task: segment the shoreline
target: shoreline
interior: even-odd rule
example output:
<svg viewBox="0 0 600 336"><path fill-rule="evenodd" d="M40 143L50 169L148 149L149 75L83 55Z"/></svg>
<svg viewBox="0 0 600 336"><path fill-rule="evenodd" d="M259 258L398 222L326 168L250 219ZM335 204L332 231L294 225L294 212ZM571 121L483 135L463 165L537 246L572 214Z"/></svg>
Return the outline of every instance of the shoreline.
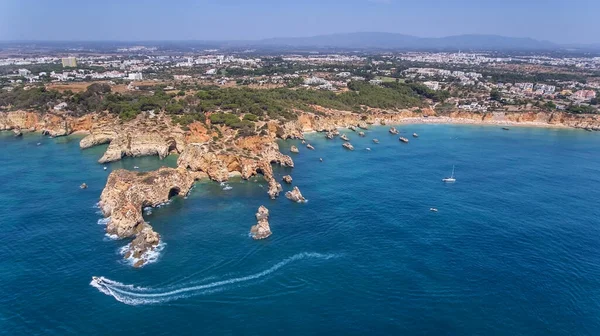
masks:
<svg viewBox="0 0 600 336"><path fill-rule="evenodd" d="M465 118L435 117L417 117L413 118L408 118L402 119L398 125L407 124L432 124L467 125L490 126L502 126L525 127L540 128L563 129L579 129L584 130L583 128L573 127L561 124L553 124L541 122L523 122L504 120L481 121Z"/></svg>

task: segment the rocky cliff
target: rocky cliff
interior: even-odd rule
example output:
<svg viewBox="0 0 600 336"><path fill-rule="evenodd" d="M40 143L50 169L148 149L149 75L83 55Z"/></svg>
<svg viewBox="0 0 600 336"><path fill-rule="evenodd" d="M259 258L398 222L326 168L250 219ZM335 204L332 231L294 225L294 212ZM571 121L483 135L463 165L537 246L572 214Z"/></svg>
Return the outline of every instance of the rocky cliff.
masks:
<svg viewBox="0 0 600 336"><path fill-rule="evenodd" d="M135 157L157 155L161 159L165 158L171 150L176 150L175 140L170 142L159 134L147 133L137 134L127 133L125 134L120 134L110 140L110 144L107 149L104 155L99 159L98 163L105 163L119 160L125 156ZM101 140L108 140L109 137L102 138L100 137ZM99 139L95 134L93 140Z"/></svg>
<svg viewBox="0 0 600 336"><path fill-rule="evenodd" d="M247 179L257 174L262 174L269 184L269 194L271 198L277 197L281 190L281 185L275 180L271 164L275 163L292 168L294 164L290 157L279 152L278 146L271 138L255 136L255 137L242 138L235 141L226 143L216 142L196 143L188 144L178 160L178 166L193 171L200 171L205 173L213 180L221 182L227 180L232 175L240 175L243 179Z"/></svg>
<svg viewBox="0 0 600 336"><path fill-rule="evenodd" d="M107 233L123 238L135 237L129 247L130 253L127 257L133 257L142 260L144 254L156 247L159 239L158 234L154 233L150 225L143 220L143 207L154 207L166 202L172 197L178 195L184 196L189 192L195 180L199 179L206 175L189 171L185 169L162 168L152 172L133 172L125 170L116 170L109 175L106 185L100 197L99 205L104 216L110 218L106 228ZM138 266L144 265L142 261Z"/></svg>

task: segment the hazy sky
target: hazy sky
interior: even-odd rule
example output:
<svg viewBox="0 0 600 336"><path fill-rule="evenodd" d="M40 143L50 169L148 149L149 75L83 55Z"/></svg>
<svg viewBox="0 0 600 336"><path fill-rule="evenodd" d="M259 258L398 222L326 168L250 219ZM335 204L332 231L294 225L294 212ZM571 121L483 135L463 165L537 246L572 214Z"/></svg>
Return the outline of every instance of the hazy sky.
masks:
<svg viewBox="0 0 600 336"><path fill-rule="evenodd" d="M346 0L119 0L0 0L0 40L191 40L257 39L272 37L310 36L320 34L347 32L392 32L427 37L435 37L459 34L494 34L518 37L530 37L564 43L600 43L600 0Z"/></svg>

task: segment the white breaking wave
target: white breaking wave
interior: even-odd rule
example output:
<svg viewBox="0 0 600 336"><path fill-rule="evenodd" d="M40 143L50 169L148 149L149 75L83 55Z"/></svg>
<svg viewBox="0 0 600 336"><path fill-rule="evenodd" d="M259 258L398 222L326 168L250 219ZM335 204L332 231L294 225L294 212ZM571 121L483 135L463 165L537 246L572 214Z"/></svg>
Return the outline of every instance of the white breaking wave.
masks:
<svg viewBox="0 0 600 336"><path fill-rule="evenodd" d="M97 224L100 225L107 226L110 221L110 217L105 217L107 218L102 218L97 221Z"/></svg>
<svg viewBox="0 0 600 336"><path fill-rule="evenodd" d="M165 248L166 244L161 239L154 249L144 252L139 258L135 258L131 256L125 260L128 264L132 266L136 264L139 260L144 260L144 265L156 262L159 258L162 250ZM131 243L130 243L119 249L119 254L124 255L129 251L131 247Z"/></svg>
<svg viewBox="0 0 600 336"><path fill-rule="evenodd" d="M209 294L225 290L230 285L252 281L269 275L277 271L292 262L304 259L321 259L325 260L337 257L335 254L327 254L304 252L292 256L274 265L270 268L261 272L246 276L228 279L205 284L178 288L176 286L166 289L137 287L133 285L128 285L102 277L100 277L100 281L93 279L90 284L101 292L112 297L121 302L129 305L152 304L157 304L190 297Z"/></svg>
<svg viewBox="0 0 600 336"><path fill-rule="evenodd" d="M114 234L105 233L105 236L106 240L118 240L121 238L118 235Z"/></svg>

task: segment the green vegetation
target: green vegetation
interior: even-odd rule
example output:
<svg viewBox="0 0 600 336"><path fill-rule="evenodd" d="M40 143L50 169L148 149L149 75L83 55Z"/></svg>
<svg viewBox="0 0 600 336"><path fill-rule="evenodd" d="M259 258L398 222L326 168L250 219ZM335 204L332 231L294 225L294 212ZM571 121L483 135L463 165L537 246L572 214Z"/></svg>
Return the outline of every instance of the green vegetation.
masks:
<svg viewBox="0 0 600 336"><path fill-rule="evenodd" d="M500 102L502 98L500 91L496 90L492 90L490 93L490 98L491 100Z"/></svg>
<svg viewBox="0 0 600 336"><path fill-rule="evenodd" d="M567 112L577 114L587 114L598 113L597 109L591 106L585 105L570 105L566 110Z"/></svg>

